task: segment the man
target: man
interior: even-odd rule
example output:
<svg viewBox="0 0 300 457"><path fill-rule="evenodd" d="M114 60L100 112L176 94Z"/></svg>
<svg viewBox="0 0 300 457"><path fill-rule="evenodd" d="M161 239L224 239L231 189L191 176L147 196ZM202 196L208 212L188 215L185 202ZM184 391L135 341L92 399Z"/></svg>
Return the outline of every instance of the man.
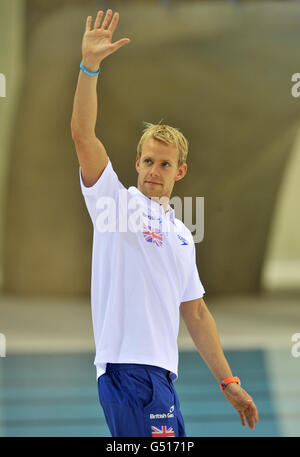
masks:
<svg viewBox="0 0 300 457"><path fill-rule="evenodd" d="M258 421L257 409L250 395L242 389L238 378L233 376L222 349L215 322L203 299L204 289L199 278L195 260L195 248L192 234L182 222L175 218L173 209L168 204L175 182L183 178L187 171L186 161L188 146L187 140L178 129L165 125L148 124L137 148L136 167L138 178L137 188L133 186L127 190L119 181L102 143L95 135L97 108L96 88L100 65L104 59L130 41L127 37L112 44L112 37L119 19L118 13L112 14L112 10L107 10L105 17L103 11L98 12L93 29L91 16L87 18L85 31L82 42L82 61L74 101L71 128L80 166L79 171L81 188L94 228L91 300L96 353L95 362L97 373L99 397L112 436L186 436L178 399L173 383L177 376L178 355L177 340L179 324L179 309L188 329L199 352L216 378L227 399L239 413L242 425L248 424L252 430ZM139 206L139 224L126 210L134 210ZM108 219L110 224L108 231L105 225Z"/></svg>

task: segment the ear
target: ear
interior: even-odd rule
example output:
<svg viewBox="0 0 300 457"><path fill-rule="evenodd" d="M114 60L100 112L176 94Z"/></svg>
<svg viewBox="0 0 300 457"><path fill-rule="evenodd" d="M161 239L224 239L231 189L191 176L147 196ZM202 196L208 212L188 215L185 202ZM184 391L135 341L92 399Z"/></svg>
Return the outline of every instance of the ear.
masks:
<svg viewBox="0 0 300 457"><path fill-rule="evenodd" d="M177 173L175 177L175 181L179 181L180 180L184 177L187 172L187 164L185 163L181 165L178 169Z"/></svg>
<svg viewBox="0 0 300 457"><path fill-rule="evenodd" d="M135 167L138 173L139 173L139 164L140 160L138 156L136 156L136 160Z"/></svg>

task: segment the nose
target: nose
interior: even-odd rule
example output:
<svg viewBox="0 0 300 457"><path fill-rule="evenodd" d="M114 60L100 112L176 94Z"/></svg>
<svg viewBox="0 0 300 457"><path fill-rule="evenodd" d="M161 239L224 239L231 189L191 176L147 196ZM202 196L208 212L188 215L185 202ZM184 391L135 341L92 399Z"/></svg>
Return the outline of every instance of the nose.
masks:
<svg viewBox="0 0 300 457"><path fill-rule="evenodd" d="M151 168L149 176L152 177L158 177L159 175L158 165L153 164Z"/></svg>

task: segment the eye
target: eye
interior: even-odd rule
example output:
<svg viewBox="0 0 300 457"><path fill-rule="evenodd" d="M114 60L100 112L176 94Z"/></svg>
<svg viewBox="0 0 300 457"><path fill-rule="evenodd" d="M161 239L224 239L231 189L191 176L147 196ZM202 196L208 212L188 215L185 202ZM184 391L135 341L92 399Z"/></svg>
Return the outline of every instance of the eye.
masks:
<svg viewBox="0 0 300 457"><path fill-rule="evenodd" d="M145 159L144 162L152 161L150 159Z"/></svg>
<svg viewBox="0 0 300 457"><path fill-rule="evenodd" d="M171 165L167 162L166 162L162 165L169 165L167 166Z"/></svg>

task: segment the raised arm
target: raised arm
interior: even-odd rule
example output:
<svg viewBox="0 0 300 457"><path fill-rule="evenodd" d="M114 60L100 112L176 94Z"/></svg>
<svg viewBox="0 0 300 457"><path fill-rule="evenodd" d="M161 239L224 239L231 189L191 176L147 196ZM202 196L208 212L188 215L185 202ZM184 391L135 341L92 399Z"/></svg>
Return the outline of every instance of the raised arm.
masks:
<svg viewBox="0 0 300 457"><path fill-rule="evenodd" d="M100 140L96 137L95 130L97 115L97 86L98 76L91 76L80 70L74 100L71 127L72 137L75 145L84 184L88 187L92 186L100 177L108 162L108 157L104 146ZM125 44L130 42L130 39L124 38L112 44L112 37L118 23L119 15L116 11L113 16L112 10L108 9L105 16L101 25L101 23L104 13L101 9L98 13L92 29L92 16L87 17L85 31L82 42L82 65L90 72L97 72L103 59L116 51Z"/></svg>

